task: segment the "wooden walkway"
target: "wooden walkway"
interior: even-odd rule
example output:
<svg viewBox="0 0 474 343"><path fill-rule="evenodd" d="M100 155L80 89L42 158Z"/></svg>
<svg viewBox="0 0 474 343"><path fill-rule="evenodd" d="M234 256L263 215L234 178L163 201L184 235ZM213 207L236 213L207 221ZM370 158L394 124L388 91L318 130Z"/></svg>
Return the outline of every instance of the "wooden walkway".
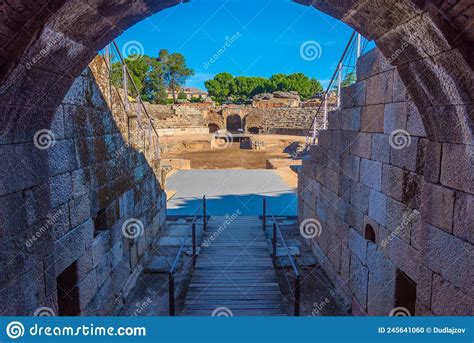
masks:
<svg viewBox="0 0 474 343"><path fill-rule="evenodd" d="M282 297L267 244L259 217L238 217L226 226L226 217L211 217L208 223L208 228L204 234L203 242L191 280L182 315L192 316L227 315L240 316L265 315L286 315L281 305Z"/></svg>

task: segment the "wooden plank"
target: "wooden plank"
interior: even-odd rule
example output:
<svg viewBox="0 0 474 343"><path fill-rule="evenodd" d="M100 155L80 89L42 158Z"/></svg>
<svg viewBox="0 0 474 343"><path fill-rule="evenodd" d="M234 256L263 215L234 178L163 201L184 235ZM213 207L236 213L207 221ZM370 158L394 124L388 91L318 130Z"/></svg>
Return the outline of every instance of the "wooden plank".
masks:
<svg viewBox="0 0 474 343"><path fill-rule="evenodd" d="M227 307L235 315L286 315L281 305L282 296L268 249L268 243L261 227L260 217L240 217L224 226L226 217L211 217L208 223L208 228L204 235L204 241L209 243L201 246L200 253L190 283L182 315L202 315L209 316L217 307Z"/></svg>

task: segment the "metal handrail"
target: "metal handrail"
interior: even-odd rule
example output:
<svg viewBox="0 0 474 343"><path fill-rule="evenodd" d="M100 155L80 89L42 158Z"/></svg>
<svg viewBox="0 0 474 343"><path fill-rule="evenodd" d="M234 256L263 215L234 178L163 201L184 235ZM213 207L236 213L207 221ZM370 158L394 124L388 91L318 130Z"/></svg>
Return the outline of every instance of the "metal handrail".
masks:
<svg viewBox="0 0 474 343"><path fill-rule="evenodd" d="M340 69L341 65L344 60L349 49L356 34L356 31L354 30L350 37L348 42L340 59L329 83L324 93L324 100L320 103L316 112L307 131L306 138L307 143L310 136L311 129L316 126L316 119L319 114L321 109L326 103L329 92L333 86L334 81L339 72L343 72ZM315 137L312 137L312 144L315 144Z"/></svg>
<svg viewBox="0 0 474 343"><path fill-rule="evenodd" d="M266 227L267 207L272 218L273 222L272 248L273 252L273 258L276 262L277 254L277 231L281 241L288 257L294 273L295 275L293 290L290 290L293 296L294 300L294 316L300 316L300 300L301 276L284 238L278 225L275 217L272 211L270 206L267 202L265 197L263 197L263 215L262 219L264 232Z"/></svg>
<svg viewBox="0 0 474 343"><path fill-rule="evenodd" d="M174 274L176 270L177 266L182 254L183 254L187 238L182 242L180 247L168 274L168 282L169 304L169 316L175 316L175 289ZM192 230L192 255L193 263L192 265L194 269L197 259L197 249L196 226L196 221L198 217L199 210L202 208L203 212L203 229L206 230L207 228L207 215L206 196L204 195L201 203L196 210L192 222L191 220Z"/></svg>
<svg viewBox="0 0 474 343"><path fill-rule="evenodd" d="M125 67L128 76L133 86L135 91L137 92L138 96L137 96L147 118L149 123L152 128L154 132L156 137L159 138L159 135L147 110L142 99L138 90L138 88L135 83L128 67L125 60L122 55L118 46L115 40L112 41L114 47L115 47L117 53L121 60L121 61Z"/></svg>

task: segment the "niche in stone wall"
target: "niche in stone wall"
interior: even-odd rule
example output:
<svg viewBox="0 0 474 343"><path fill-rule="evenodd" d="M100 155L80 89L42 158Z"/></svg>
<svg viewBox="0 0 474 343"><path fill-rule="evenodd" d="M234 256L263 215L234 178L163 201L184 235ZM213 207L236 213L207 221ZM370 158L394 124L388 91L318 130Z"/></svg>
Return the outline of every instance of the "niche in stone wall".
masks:
<svg viewBox="0 0 474 343"><path fill-rule="evenodd" d="M80 314L79 290L77 286L78 279L77 274L77 261L75 261L62 272L56 279L57 292L58 302L58 314L61 316L76 316Z"/></svg>
<svg viewBox="0 0 474 343"><path fill-rule="evenodd" d="M97 213L94 219L94 236L98 235L101 231L105 230L108 228L108 224L107 220L106 211L105 209L100 209Z"/></svg>
<svg viewBox="0 0 474 343"><path fill-rule="evenodd" d="M416 299L416 283L404 273L398 269L396 270L395 289L395 307L401 307L405 308L409 311L412 316L415 315Z"/></svg>
<svg viewBox="0 0 474 343"><path fill-rule="evenodd" d="M208 124L209 132L209 133L213 133L218 131L219 130L219 126L217 124L212 123Z"/></svg>
<svg viewBox="0 0 474 343"><path fill-rule="evenodd" d="M374 229L370 224L366 224L364 232L364 237L365 239L370 241L374 243L376 242L375 230Z"/></svg>

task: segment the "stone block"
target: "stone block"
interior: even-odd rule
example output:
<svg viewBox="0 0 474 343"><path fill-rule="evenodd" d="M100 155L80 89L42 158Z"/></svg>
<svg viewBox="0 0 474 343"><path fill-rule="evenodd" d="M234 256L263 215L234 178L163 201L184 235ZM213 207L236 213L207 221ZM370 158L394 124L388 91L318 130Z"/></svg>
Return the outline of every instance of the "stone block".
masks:
<svg viewBox="0 0 474 343"><path fill-rule="evenodd" d="M353 206L363 213L366 214L368 213L369 201L370 188L363 184L356 182L355 181L352 185L350 192L350 201Z"/></svg>
<svg viewBox="0 0 474 343"><path fill-rule="evenodd" d="M362 158L360 165L360 182L378 191L381 191L382 185L382 163Z"/></svg>
<svg viewBox="0 0 474 343"><path fill-rule="evenodd" d="M369 243L367 265L369 271L368 292L368 314L370 315L387 316L394 307L395 291L395 283L396 267L384 255L381 251L377 250L375 245Z"/></svg>
<svg viewBox="0 0 474 343"><path fill-rule="evenodd" d="M366 81L360 81L351 85L341 88L341 109L356 107L365 105L366 91Z"/></svg>
<svg viewBox="0 0 474 343"><path fill-rule="evenodd" d="M1 224L0 237L10 237L14 235L15 231L28 226L27 219L27 211L32 212L28 210L28 201L26 205L21 192L20 192L2 196L0 196L0 220ZM38 221L36 213L32 213L29 222L34 223Z"/></svg>
<svg viewBox="0 0 474 343"><path fill-rule="evenodd" d="M72 196L75 198L90 192L92 187L94 187L91 172L89 168L83 168L85 169L80 169L72 171L71 176L72 174Z"/></svg>
<svg viewBox="0 0 474 343"><path fill-rule="evenodd" d="M401 103L394 103L386 104L384 110L384 134L390 134L396 130L407 130L407 123L408 103L403 102Z"/></svg>
<svg viewBox="0 0 474 343"><path fill-rule="evenodd" d="M381 104L379 105L372 105L363 107L361 113L361 131L365 132L376 133L383 133L384 127L384 109L385 105Z"/></svg>
<svg viewBox="0 0 474 343"><path fill-rule="evenodd" d="M461 192L456 192L456 198L454 210L453 223L453 231L454 235L462 239L474 244L474 197L473 195Z"/></svg>
<svg viewBox="0 0 474 343"><path fill-rule="evenodd" d="M433 141L428 141L426 148L426 156L424 169L423 173L425 178L428 182L434 183L438 183L439 181L441 165L441 144Z"/></svg>
<svg viewBox="0 0 474 343"><path fill-rule="evenodd" d="M87 236L93 231L92 221L90 220L72 230L56 242L54 246L55 270L57 276L82 255L86 250L88 238Z"/></svg>
<svg viewBox="0 0 474 343"><path fill-rule="evenodd" d="M357 301L361 304L362 308L366 309L367 303L368 279L368 269L356 258L351 258L350 279L349 285L352 290Z"/></svg>
<svg viewBox="0 0 474 343"><path fill-rule="evenodd" d="M56 208L66 203L70 200L72 193L72 182L71 175L68 173L62 174L51 178L49 184L49 188L51 199L51 207ZM43 187L40 191L47 191L47 189Z"/></svg>
<svg viewBox="0 0 474 343"><path fill-rule="evenodd" d="M433 226L426 224L423 233L426 234L425 241L426 246L423 253L427 267L440 275L454 285L473 297L474 293L474 260L472 257L474 253L473 245L464 241Z"/></svg>
<svg viewBox="0 0 474 343"><path fill-rule="evenodd" d="M48 156L49 172L51 176L62 174L76 169L77 167L75 156L75 145L73 140L69 139L65 140L57 140L48 150Z"/></svg>
<svg viewBox="0 0 474 343"><path fill-rule="evenodd" d="M441 182L443 185L469 193L474 194L474 145L465 145L444 143L442 149L441 178Z"/></svg>
<svg viewBox="0 0 474 343"><path fill-rule="evenodd" d="M379 223L380 225L385 226L386 224L386 208L387 196L371 188L369 198L369 216Z"/></svg>
<svg viewBox="0 0 474 343"><path fill-rule="evenodd" d="M358 58L356 71L357 75L357 80L364 80L380 72L381 68L380 63L380 51L377 49L372 49Z"/></svg>
<svg viewBox="0 0 474 343"><path fill-rule="evenodd" d="M403 191L403 186L405 178L405 172L403 169L389 165L384 164L382 172L382 192L387 195L401 202Z"/></svg>
<svg viewBox="0 0 474 343"><path fill-rule="evenodd" d="M400 77L399 73L395 71L394 73L393 90L393 101L396 102L401 102L408 101L409 99L409 95L404 84L402 79Z"/></svg>
<svg viewBox="0 0 474 343"><path fill-rule="evenodd" d="M348 177L355 181L359 180L360 159L359 157L346 154L343 154L342 156L343 174Z"/></svg>
<svg viewBox="0 0 474 343"><path fill-rule="evenodd" d="M81 196L74 199L69 202L69 207L70 219L71 227L75 227L90 219L91 219L91 205L90 198L89 194L85 194Z"/></svg>
<svg viewBox="0 0 474 343"><path fill-rule="evenodd" d="M432 294L432 305L431 307L432 311L435 315L452 316L474 316L474 309L472 305L474 301L473 297L467 295L458 288L454 286L441 277L435 274L434 277Z"/></svg>
<svg viewBox="0 0 474 343"><path fill-rule="evenodd" d="M393 69L373 76L367 79L366 102L367 105L384 104L391 103L393 95Z"/></svg>
<svg viewBox="0 0 474 343"><path fill-rule="evenodd" d="M433 285L433 272L424 266L420 266L419 274L419 278L416 282L416 292L417 290L416 296L417 300L424 304L429 308L431 307L432 283ZM417 315L421 315L418 312Z"/></svg>
<svg viewBox="0 0 474 343"><path fill-rule="evenodd" d="M423 222L424 221L442 229L452 234L453 219L455 195L454 191L444 187L426 182L423 186L422 201L424 207L422 213Z"/></svg>
<svg viewBox="0 0 474 343"><path fill-rule="evenodd" d="M352 254L356 256L359 260L361 262L364 264L366 263L367 255L367 240L366 240L356 231L352 228L350 228L349 231L348 247Z"/></svg>
<svg viewBox="0 0 474 343"><path fill-rule="evenodd" d="M390 136L382 134L372 134L372 141L371 146L372 150L371 155L371 159L380 162L388 164L390 160L390 148L389 140Z"/></svg>
<svg viewBox="0 0 474 343"><path fill-rule="evenodd" d="M388 229L398 237L410 245L411 227L411 219L415 217L413 210L409 208L403 204L391 198L387 198L387 211L386 228Z"/></svg>
<svg viewBox="0 0 474 343"><path fill-rule="evenodd" d="M360 126L361 120L360 122L361 112L361 107L355 107L353 108L344 109L343 108L341 116L342 114L341 128L342 130L353 131L358 131L360 130Z"/></svg>
<svg viewBox="0 0 474 343"><path fill-rule="evenodd" d="M346 222L357 231L362 234L363 230L363 224L364 214L354 206L350 205L347 211Z"/></svg>
<svg viewBox="0 0 474 343"><path fill-rule="evenodd" d="M324 148L331 148L332 134L333 132L330 130L323 130L325 131L321 131L318 137L318 145Z"/></svg>
<svg viewBox="0 0 474 343"><path fill-rule="evenodd" d="M369 159L371 158L371 147L372 139L371 134L358 132L353 135L352 143L350 146L350 154Z"/></svg>
<svg viewBox="0 0 474 343"><path fill-rule="evenodd" d="M422 119L422 118L415 104L411 102L408 103L407 112L407 118L406 129L409 134L413 136L424 137L426 137L426 133Z"/></svg>
<svg viewBox="0 0 474 343"><path fill-rule="evenodd" d="M336 110L328 112L328 129L331 130L340 130L341 128L341 126L342 114L340 110Z"/></svg>
<svg viewBox="0 0 474 343"><path fill-rule="evenodd" d="M77 286L78 293L80 302L80 310L84 310L96 293L98 289L98 281L97 277L96 270L92 270Z"/></svg>
<svg viewBox="0 0 474 343"><path fill-rule="evenodd" d="M407 169L414 172L416 171L418 158L420 157L418 154L418 147L419 137L410 137L407 144L403 147L394 145L391 146L391 151L390 160L392 165ZM395 135L390 138L396 140Z"/></svg>
<svg viewBox="0 0 474 343"><path fill-rule="evenodd" d="M403 272L410 278L416 282L419 278L420 264L421 263L420 252L404 241L399 238L395 235L392 235L389 244L387 245L389 258L393 264Z"/></svg>
<svg viewBox="0 0 474 343"><path fill-rule="evenodd" d="M350 251L345 244L341 245L341 263L340 274L344 281L347 283L349 282L350 270Z"/></svg>

